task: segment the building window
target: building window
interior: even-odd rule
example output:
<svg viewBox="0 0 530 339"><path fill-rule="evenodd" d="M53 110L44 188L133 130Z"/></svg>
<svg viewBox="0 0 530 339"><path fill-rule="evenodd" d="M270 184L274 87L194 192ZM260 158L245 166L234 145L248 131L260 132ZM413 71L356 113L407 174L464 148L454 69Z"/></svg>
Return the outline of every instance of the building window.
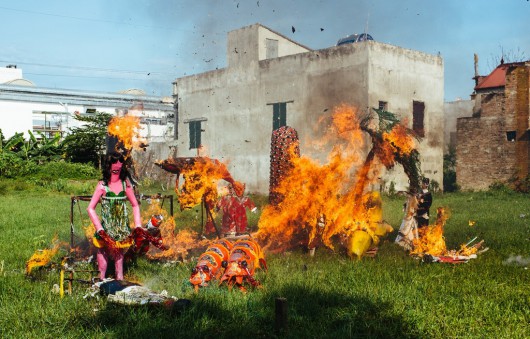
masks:
<svg viewBox="0 0 530 339"><path fill-rule="evenodd" d="M413 102L413 121L412 128L413 130L418 136L423 137L425 136L424 123L424 116L425 106L424 102L414 101Z"/></svg>
<svg viewBox="0 0 530 339"><path fill-rule="evenodd" d="M189 124L189 133L190 145L190 149L196 149L200 147L201 145L201 133L202 131L201 126L201 122L203 121L190 121Z"/></svg>
<svg viewBox="0 0 530 339"><path fill-rule="evenodd" d="M378 106L379 110L386 111L387 111L388 107L388 103L385 101L379 101Z"/></svg>
<svg viewBox="0 0 530 339"><path fill-rule="evenodd" d="M32 132L36 134L40 132L47 138L51 138L55 136L56 133L60 133L62 135L64 128L68 122L68 115L63 112L54 112L34 111L32 117ZM39 138L38 136L35 137Z"/></svg>
<svg viewBox="0 0 530 339"><path fill-rule="evenodd" d="M516 131L508 131L506 132L507 140L508 141L512 142L516 141Z"/></svg>
<svg viewBox="0 0 530 339"><path fill-rule="evenodd" d="M275 130L281 127L286 126L286 102L282 102L284 103L277 103L273 104L273 130Z"/></svg>
<svg viewBox="0 0 530 339"><path fill-rule="evenodd" d="M278 40L270 39L266 39L266 59L277 58L278 56Z"/></svg>

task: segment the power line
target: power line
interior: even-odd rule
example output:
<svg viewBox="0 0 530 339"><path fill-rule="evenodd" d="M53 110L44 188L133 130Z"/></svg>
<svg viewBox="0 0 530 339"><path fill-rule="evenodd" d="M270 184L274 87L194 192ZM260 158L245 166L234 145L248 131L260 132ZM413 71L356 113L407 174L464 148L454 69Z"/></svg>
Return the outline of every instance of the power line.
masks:
<svg viewBox="0 0 530 339"><path fill-rule="evenodd" d="M116 80L129 80L146 81L169 82L169 83L175 78L161 79L154 79L148 78L150 79L130 78L108 77L82 76L84 75L68 75L52 74L34 73L28 72L24 74L43 76L62 77L83 78L103 79Z"/></svg>
<svg viewBox="0 0 530 339"><path fill-rule="evenodd" d="M69 66L50 64L23 62L16 61L0 60L2 62L9 64L15 64L30 65L46 67L53 67L67 69L79 70L100 71L120 73L143 74L167 74L163 72L149 71L141 71L125 70L121 70L101 68L90 67L78 66Z"/></svg>

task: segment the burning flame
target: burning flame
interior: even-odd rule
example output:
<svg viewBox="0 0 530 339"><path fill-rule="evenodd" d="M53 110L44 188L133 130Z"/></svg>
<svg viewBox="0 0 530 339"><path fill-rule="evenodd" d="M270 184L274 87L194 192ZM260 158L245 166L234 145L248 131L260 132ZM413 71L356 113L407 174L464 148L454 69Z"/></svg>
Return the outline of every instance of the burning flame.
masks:
<svg viewBox="0 0 530 339"><path fill-rule="evenodd" d="M204 157L200 157L195 160L191 166L186 166L181 169L184 179L184 183L179 187L177 178L175 189L181 209L191 208L199 204L203 198L205 203L212 209L217 199L218 195L217 188L217 182L221 179L229 181L234 187L238 195L242 195L244 190L244 185L233 180L225 165L221 162L217 160Z"/></svg>
<svg viewBox="0 0 530 339"><path fill-rule="evenodd" d="M402 154L410 154L415 148L415 144L414 139L410 133L407 130L405 126L401 124L397 124L387 133L383 133L383 138L387 143L385 144L392 147L395 152L399 152Z"/></svg>
<svg viewBox="0 0 530 339"><path fill-rule="evenodd" d="M323 139L317 142L323 146L333 145L326 164L322 165L307 157L292 157L292 169L275 189L284 199L276 206L266 206L260 218L257 239L265 243L265 249L281 251L301 243L313 242L317 236L328 247L333 248L332 239L334 235L345 234L350 237L357 230L367 232L374 243L378 241L378 234L385 233L388 228L380 226L382 222L379 212L381 207L373 209L373 203L379 199L376 195L367 191L368 186L377 180L380 168L374 158L384 156L391 165L397 152L411 151L414 147L413 139L402 134L406 129L398 124L380 140L375 140L376 133L369 134L373 137L373 148L363 161L362 155L364 151L365 141L367 134L361 123L362 118L357 109L346 105L341 105L334 109L331 119L331 126ZM326 222L322 225L322 218Z"/></svg>
<svg viewBox="0 0 530 339"><path fill-rule="evenodd" d="M168 247L168 250L162 251L156 249L150 250L147 254L148 259L162 260L184 260L187 258L189 251L207 246L209 240L198 240L199 238L197 232L187 229L180 230L178 233L175 233L175 221L173 217L169 216L167 212L161 207L159 201L153 199L148 209L143 212L143 219L149 219L153 215L160 214L164 216L163 221L159 227L164 245Z"/></svg>
<svg viewBox="0 0 530 339"><path fill-rule="evenodd" d="M56 234L52 241L52 247L48 249L40 250L36 250L34 253L26 263L26 275L29 275L33 269L33 268L37 267L41 267L45 266L50 263L53 257L55 256L59 249L61 244L58 240L58 236Z"/></svg>
<svg viewBox="0 0 530 339"><path fill-rule="evenodd" d="M140 123L140 118L132 115L127 115L122 117L118 116L112 118L108 126L108 133L118 138L122 143L125 149L140 148L144 141L140 137L139 133Z"/></svg>
<svg viewBox="0 0 530 339"><path fill-rule="evenodd" d="M419 238L413 240L414 249L409 254L421 256L428 254L434 256L469 256L478 252L479 247L482 245L482 241L472 246L468 246L468 244L462 244L459 250L448 250L446 247L445 239L443 235L445 223L449 217L447 209L441 207L437 209L437 219L434 225L430 225L419 229Z"/></svg>
<svg viewBox="0 0 530 339"><path fill-rule="evenodd" d="M446 209L442 208L438 208L437 213L437 219L434 225L423 227L418 230L419 238L413 240L413 250L409 253L412 255L422 255L429 254L435 256L443 255L447 253L446 243L443 234L445 224L449 216Z"/></svg>

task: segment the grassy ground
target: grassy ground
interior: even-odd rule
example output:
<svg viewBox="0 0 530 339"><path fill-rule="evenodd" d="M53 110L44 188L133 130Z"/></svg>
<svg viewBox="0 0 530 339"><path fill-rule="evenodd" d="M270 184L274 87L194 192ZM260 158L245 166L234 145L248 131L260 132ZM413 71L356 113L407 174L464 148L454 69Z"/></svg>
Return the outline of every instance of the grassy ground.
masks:
<svg viewBox="0 0 530 339"><path fill-rule="evenodd" d="M101 299L85 299L86 287L80 284L74 284L74 294L62 299L52 292L52 286L60 281L58 271L36 271L37 280L27 279L24 274L24 264L35 250L47 245L56 233L65 242L69 241L70 194L60 193L7 190L0 198L0 338L146 338L178 337L193 338L218 337L345 338L349 337L422 338L471 337L519 338L530 337L530 273L527 268L530 255L530 196L506 192L460 193L435 196L432 212L439 206L448 207L452 214L446 225L447 248L454 249L477 235L491 249L465 265L427 264L408 256L393 243L395 233L387 237L375 258L352 261L342 254L319 248L313 258L299 251L267 256L269 271L256 273L264 288L245 294L214 285L194 294L187 282L193 262L165 265L141 259L126 272L128 277L141 282L155 291L167 290L170 295L192 300L188 308L168 310L161 307L136 307L118 306ZM384 198L384 216L397 230L401 220L402 199ZM279 297L287 298L288 308L288 327L280 332L275 329L275 300ZM198 228L200 218L195 210L184 213L177 212L177 224ZM522 255L523 262L509 264L510 258ZM261 205L267 200L262 197L254 197ZM257 216L251 216L251 225L257 224ZM477 221L474 227L469 227L469 220Z"/></svg>

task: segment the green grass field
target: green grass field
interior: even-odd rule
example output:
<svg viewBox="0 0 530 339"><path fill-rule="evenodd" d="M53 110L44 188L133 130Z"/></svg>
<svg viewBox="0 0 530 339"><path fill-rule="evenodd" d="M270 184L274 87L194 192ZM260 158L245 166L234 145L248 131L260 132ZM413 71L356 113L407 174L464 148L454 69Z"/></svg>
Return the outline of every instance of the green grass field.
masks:
<svg viewBox="0 0 530 339"><path fill-rule="evenodd" d="M61 298L51 290L59 281L59 271L43 270L35 272L36 279L28 279L24 273L24 265L35 250L48 246L55 233L67 243L70 235L70 195L46 191L6 190L0 197L0 338L241 338L245 337L280 338L468 338L530 338L530 248L530 195L505 192L462 193L435 195L431 214L440 206L446 206L452 214L446 225L445 237L449 249L455 249L477 235L491 249L465 264L424 263L408 256L394 243L395 231L382 242L376 257L353 262L339 251L335 253L323 248L318 248L314 258L300 251L267 256L268 272L258 271L256 278L262 283L263 288L243 294L236 290L230 291L225 287L211 286L195 294L187 282L193 262L166 265L141 258L135 266L128 269L126 275L156 291L168 290L169 295L191 300L188 308L170 310L160 307L115 305L103 299L85 298L86 285L75 283L73 294ZM401 222L403 200L398 198L384 198L384 217L396 230ZM278 332L275 327L275 300L279 297L287 298L288 326ZM194 211L181 212L176 208L177 227L200 227L200 215ZM255 227L258 217L253 215L249 223ZM267 200L262 197L253 197L261 205ZM469 227L468 220L476 221L475 226ZM518 255L522 260L510 263Z"/></svg>

